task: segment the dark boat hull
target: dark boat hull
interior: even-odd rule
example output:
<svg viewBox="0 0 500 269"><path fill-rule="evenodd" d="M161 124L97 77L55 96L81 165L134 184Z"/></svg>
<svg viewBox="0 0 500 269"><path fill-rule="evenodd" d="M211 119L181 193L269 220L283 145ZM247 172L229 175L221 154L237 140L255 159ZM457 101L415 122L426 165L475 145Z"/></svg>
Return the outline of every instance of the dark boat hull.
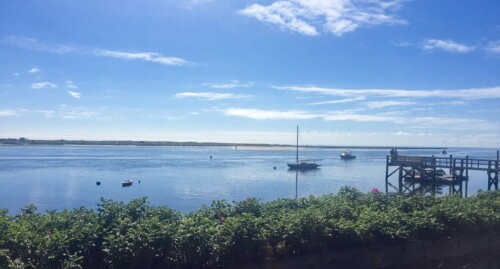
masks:
<svg viewBox="0 0 500 269"><path fill-rule="evenodd" d="M311 163L301 163L297 164L287 164L289 168L289 169L294 170L304 170L317 169L320 165L321 164Z"/></svg>
<svg viewBox="0 0 500 269"><path fill-rule="evenodd" d="M344 156L340 155L341 159L344 160L349 160L356 159L356 156L351 156L353 155L349 156Z"/></svg>
<svg viewBox="0 0 500 269"><path fill-rule="evenodd" d="M122 187L127 187L132 185L133 183L133 181L130 181L126 180L128 181L123 181L122 183Z"/></svg>

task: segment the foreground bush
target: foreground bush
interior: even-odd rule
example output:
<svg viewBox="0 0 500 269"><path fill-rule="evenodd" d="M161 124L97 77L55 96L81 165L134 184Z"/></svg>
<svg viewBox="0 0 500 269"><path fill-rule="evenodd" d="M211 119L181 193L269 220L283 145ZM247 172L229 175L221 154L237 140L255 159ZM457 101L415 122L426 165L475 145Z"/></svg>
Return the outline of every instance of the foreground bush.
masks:
<svg viewBox="0 0 500 269"><path fill-rule="evenodd" d="M185 215L166 207L149 206L146 198L133 200L129 204L102 199L96 211L82 208L69 211L38 213L35 206L28 206L15 216L10 216L6 210L0 211L0 268L189 268L222 267L229 265L285 256L319 253L343 248L379 244L394 244L407 241L444 238L451 236L498 233L500 229L500 192L483 192L469 198L454 196L437 197L425 196L390 196L379 193L364 194L352 188L344 187L337 194L297 199L280 199L265 203L252 198L239 202L214 201L211 205Z"/></svg>

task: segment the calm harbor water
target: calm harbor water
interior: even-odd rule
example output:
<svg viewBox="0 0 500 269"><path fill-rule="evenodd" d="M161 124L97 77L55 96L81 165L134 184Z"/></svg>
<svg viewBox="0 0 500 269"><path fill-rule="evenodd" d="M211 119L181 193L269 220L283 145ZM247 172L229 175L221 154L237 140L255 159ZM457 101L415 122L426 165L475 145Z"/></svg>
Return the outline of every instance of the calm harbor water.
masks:
<svg viewBox="0 0 500 269"><path fill-rule="evenodd" d="M152 205L164 205L183 212L189 212L218 199L225 199L229 201L239 201L249 197L256 197L266 201L278 198L294 198L296 189L295 182L295 172L288 171L286 163L294 161L295 152L293 148L207 147L149 147L127 146L0 146L0 208L7 208L12 215L18 213L19 209L29 204L36 204L40 211L69 209L81 207L96 208L100 197L127 202L134 198L147 197ZM323 159L321 169L299 173L298 197L335 193L343 186L353 186L366 193L373 188L385 190L385 158L388 152L386 149L357 149L352 151L358 158L350 161L341 161L339 156L343 149L306 149L301 151L302 157ZM496 159L496 149L473 149L458 148L447 151L457 157L467 155L471 158ZM487 177L485 172L471 172L468 190L469 195L476 193L480 189L487 189ZM428 156L440 154L439 150L419 149L421 150L399 150L400 155L419 155ZM129 187L121 187L121 181L129 178L134 179L134 184ZM101 182L100 186L95 185L97 181Z"/></svg>

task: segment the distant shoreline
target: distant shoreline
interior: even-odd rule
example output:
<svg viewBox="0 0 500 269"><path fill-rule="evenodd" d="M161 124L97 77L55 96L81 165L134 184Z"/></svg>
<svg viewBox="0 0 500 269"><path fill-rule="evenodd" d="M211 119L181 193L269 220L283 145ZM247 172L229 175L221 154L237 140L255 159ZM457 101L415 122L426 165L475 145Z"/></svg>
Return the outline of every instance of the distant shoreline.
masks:
<svg viewBox="0 0 500 269"><path fill-rule="evenodd" d="M295 147L295 145L281 144L275 144L231 143L203 142L194 142L188 141L184 142L162 141L143 141L121 140L100 140L96 141L92 140L64 140L66 139L52 140L29 139L23 138L6 138L4 139L0 139L0 145L66 145L111 146L200 146L204 147L209 146L232 147ZM352 149L390 149L394 148L401 149L449 149L446 147L419 147L397 146L342 146L334 145L336 146L316 145L302 145L301 148L322 148L343 149L347 148Z"/></svg>

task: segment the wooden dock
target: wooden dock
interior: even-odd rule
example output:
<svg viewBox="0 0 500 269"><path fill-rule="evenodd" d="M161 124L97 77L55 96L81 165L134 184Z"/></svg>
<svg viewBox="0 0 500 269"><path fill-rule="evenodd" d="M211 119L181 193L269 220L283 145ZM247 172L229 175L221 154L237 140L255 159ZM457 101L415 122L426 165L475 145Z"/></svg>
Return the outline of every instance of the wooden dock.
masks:
<svg viewBox="0 0 500 269"><path fill-rule="evenodd" d="M467 189L469 177L469 171L485 171L488 179L487 186L489 190L493 189L498 190L498 184L500 168L499 165L499 151L497 151L497 159L471 159L467 156L464 158L456 158L451 155L448 157L437 157L394 155L388 155L386 159L386 193L389 193L389 186L399 194L424 193L428 193L435 194L442 193L443 186L449 186L449 194L464 194L464 183L465 185L465 196L467 196ZM397 176L397 183L390 181ZM449 174L444 174L446 169Z"/></svg>

